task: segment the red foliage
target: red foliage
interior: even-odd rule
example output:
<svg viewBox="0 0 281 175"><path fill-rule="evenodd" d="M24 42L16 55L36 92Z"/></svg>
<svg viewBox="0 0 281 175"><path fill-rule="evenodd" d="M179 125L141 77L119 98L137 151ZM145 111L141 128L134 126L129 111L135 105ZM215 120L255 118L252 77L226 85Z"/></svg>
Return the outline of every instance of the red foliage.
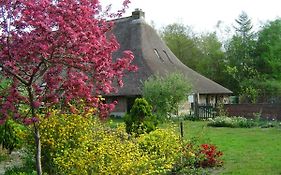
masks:
<svg viewBox="0 0 281 175"><path fill-rule="evenodd" d="M100 114L105 115L107 111L113 108L113 104L102 104L98 98L99 94L114 92L116 89L111 85L114 81L118 82L121 87L123 85L122 78L125 71L131 71L137 69L131 63L134 58L131 51L125 51L123 57L114 61L112 59L112 53L117 50L119 46L114 36L108 34L114 23L106 21L104 14L101 14L101 8L98 0L61 0L57 1L51 0L1 0L0 5L1 9L0 16L0 67L4 76L11 79L12 83L5 96L1 96L0 105L0 123L13 113L17 119L21 118L27 124L37 121L35 113L38 108L43 105L47 107L61 102L65 104L73 100L82 99L89 105L100 109ZM29 115L20 115L18 106L23 104L30 106L31 112L30 118L25 118ZM124 11L122 10L115 14L106 14L110 16L119 15ZM126 7L129 1L125 0L123 6Z"/></svg>
<svg viewBox="0 0 281 175"><path fill-rule="evenodd" d="M203 144L201 145L200 154L203 154L203 157L201 161L200 159L199 166L202 167L210 167L221 166L223 162L220 159L220 157L224 154L220 151L217 151L217 150L216 146L209 144Z"/></svg>
<svg viewBox="0 0 281 175"><path fill-rule="evenodd" d="M223 161L222 161L221 157L223 154L222 152L217 150L217 147L211 144L197 144L197 140L192 140L192 141L184 146L182 150L182 157L181 162L179 167L182 168L187 168L185 167L192 168L196 168L200 167L205 168L221 166L223 165Z"/></svg>

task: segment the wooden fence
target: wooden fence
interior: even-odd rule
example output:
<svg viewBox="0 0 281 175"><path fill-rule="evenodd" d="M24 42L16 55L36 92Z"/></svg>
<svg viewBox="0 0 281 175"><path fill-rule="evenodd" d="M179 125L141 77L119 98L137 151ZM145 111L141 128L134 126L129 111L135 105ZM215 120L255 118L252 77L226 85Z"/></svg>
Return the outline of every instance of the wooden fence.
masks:
<svg viewBox="0 0 281 175"><path fill-rule="evenodd" d="M215 117L216 112L215 107L214 107L210 105L198 105L198 107L197 116L201 119L206 119Z"/></svg>
<svg viewBox="0 0 281 175"><path fill-rule="evenodd" d="M281 120L281 104L225 104L224 107L225 111L231 116L242 116L248 118L255 118L255 115L260 114L262 119L273 120Z"/></svg>

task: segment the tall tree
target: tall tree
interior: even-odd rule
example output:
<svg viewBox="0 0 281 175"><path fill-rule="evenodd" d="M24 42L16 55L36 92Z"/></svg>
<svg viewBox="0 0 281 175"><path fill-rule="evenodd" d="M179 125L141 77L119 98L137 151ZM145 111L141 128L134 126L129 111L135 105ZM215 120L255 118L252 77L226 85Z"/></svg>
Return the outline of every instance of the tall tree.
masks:
<svg viewBox="0 0 281 175"><path fill-rule="evenodd" d="M0 5L0 31L0 68L3 70L1 74L12 81L5 96L1 96L0 105L0 120L2 124L8 118L12 118L16 120L32 126L36 145L36 159L37 174L42 175L41 164L41 154L39 124L39 107L47 108L60 102L66 105L78 99L83 99L85 104L99 109L101 115L113 105L102 104L99 100L98 95L102 93L109 93L115 90L111 85L113 81L117 80L121 86L124 71L135 69L130 64L133 58L132 52L128 51L124 52L124 57L114 61L112 59L112 53L118 49L118 44L114 36L107 35L113 24L106 21L105 16L100 14L100 6L99 1L93 0L85 0L81 1L73 0L61 0L57 1L51 0L1 0ZM127 6L128 0L125 0L123 6ZM22 108L29 108L27 112Z"/></svg>
<svg viewBox="0 0 281 175"><path fill-rule="evenodd" d="M186 65L194 70L215 81L223 84L224 82L225 68L224 53L222 50L222 44L218 39L216 33L210 33L198 35L194 34L190 27L180 24L175 23L167 26L162 29L161 34L162 37L168 46L177 57Z"/></svg>
<svg viewBox="0 0 281 175"><path fill-rule="evenodd" d="M225 84L225 78L226 74L225 69L225 55L222 49L222 43L219 41L215 32L211 33L201 34L198 41L198 46L202 53L202 58L200 59L198 72L202 73L205 76L221 84Z"/></svg>
<svg viewBox="0 0 281 175"><path fill-rule="evenodd" d="M258 72L262 75L263 81L260 82L261 89L262 91L261 96L263 101L272 102L281 102L281 58L281 19L277 19L267 23L261 30L258 35L258 38L256 50L256 59L255 61Z"/></svg>
<svg viewBox="0 0 281 175"><path fill-rule="evenodd" d="M276 78L281 79L281 54L280 56L281 50L281 19L277 19L273 21L272 21L265 25L259 33L258 36L257 47L256 52L257 58L256 62L259 73L260 72L268 75L268 77Z"/></svg>
<svg viewBox="0 0 281 175"><path fill-rule="evenodd" d="M244 95L248 98L249 92L253 94L251 101L254 101L253 97L255 96L254 87L249 88L254 91L248 92L247 88L253 84L247 80L252 80L257 77L257 72L254 66L254 53L256 40L255 39L255 35L252 30L253 26L251 20L245 12L242 12L239 16L235 21L236 21L237 26L233 26L236 32L234 36L230 40L226 47L226 51L228 68L229 73L232 78L232 83L227 86L231 87L235 94Z"/></svg>
<svg viewBox="0 0 281 175"><path fill-rule="evenodd" d="M168 25L161 30L160 33L161 36L171 50L184 64L193 69L196 70L198 65L199 60L202 54L200 50L198 49L195 37L190 27L177 23L172 24Z"/></svg>

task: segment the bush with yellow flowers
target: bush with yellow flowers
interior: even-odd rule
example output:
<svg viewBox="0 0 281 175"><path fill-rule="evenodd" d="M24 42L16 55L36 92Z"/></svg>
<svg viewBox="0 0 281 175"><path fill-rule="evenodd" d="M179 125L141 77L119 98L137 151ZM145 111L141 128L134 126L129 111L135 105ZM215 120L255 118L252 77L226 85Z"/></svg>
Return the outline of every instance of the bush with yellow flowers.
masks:
<svg viewBox="0 0 281 175"><path fill-rule="evenodd" d="M170 171L179 156L180 144L178 137L171 130L157 129L147 134L142 134L138 137L130 136L126 133L125 126L121 125L114 129L108 127L100 122L93 116L89 114L85 115L73 114L64 114L57 111L52 111L50 117L42 121L40 125L41 128L42 155L43 170L50 174L79 174L83 175L92 174L161 174Z"/></svg>
<svg viewBox="0 0 281 175"><path fill-rule="evenodd" d="M138 143L140 149L148 155L149 155L149 167L154 167L150 169L150 173L153 174L162 174L171 170L173 167L175 163L179 158L180 154L180 142L179 138L172 129L155 129L157 130L151 132L148 134L144 134L140 135L137 139Z"/></svg>

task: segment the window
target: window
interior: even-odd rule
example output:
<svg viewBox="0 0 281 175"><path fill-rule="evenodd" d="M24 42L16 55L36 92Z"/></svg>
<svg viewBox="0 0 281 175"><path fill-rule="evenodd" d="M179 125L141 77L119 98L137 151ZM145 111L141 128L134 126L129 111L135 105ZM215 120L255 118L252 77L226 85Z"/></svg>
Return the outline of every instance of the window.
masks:
<svg viewBox="0 0 281 175"><path fill-rule="evenodd" d="M164 62L164 60L159 54L157 50L158 49L154 49L154 51L158 58L163 62Z"/></svg>
<svg viewBox="0 0 281 175"><path fill-rule="evenodd" d="M165 50L163 50L163 51L167 57L169 61L173 64L175 64L173 62Z"/></svg>

